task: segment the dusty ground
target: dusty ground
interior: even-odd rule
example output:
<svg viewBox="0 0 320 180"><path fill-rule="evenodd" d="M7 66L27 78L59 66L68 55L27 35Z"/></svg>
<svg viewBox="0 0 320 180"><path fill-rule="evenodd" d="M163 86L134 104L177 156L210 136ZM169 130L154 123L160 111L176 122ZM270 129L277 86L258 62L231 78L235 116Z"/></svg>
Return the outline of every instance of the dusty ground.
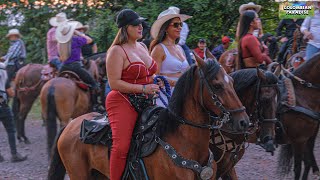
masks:
<svg viewBox="0 0 320 180"><path fill-rule="evenodd" d="M0 125L0 149L6 160L6 161L0 164L0 180L4 179L17 180L41 180L46 178L48 163L46 153L46 134L45 129L42 125L42 121L32 115L31 117L38 120L32 120L28 119L26 129L27 135L33 144L27 145L18 142L18 151L22 154L28 154L28 160L20 163L10 163L10 157L6 134L2 125ZM274 157L266 153L259 147L254 145L250 145L244 157L237 166L237 172L240 180L270 180L281 179L276 174L277 152ZM317 143L315 149L316 157L320 165L320 133L317 139ZM293 179L292 176L285 179ZM312 175L309 179L315 179Z"/></svg>

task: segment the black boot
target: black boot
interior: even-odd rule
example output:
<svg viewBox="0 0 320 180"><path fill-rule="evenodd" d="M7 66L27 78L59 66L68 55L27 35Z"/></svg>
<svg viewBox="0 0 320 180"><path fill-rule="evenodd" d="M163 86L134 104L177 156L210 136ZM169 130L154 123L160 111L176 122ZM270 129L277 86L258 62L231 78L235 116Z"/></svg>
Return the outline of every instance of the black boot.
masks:
<svg viewBox="0 0 320 180"><path fill-rule="evenodd" d="M17 153L16 154L12 154L11 162L18 162L25 161L27 158L27 156L22 156L21 154Z"/></svg>

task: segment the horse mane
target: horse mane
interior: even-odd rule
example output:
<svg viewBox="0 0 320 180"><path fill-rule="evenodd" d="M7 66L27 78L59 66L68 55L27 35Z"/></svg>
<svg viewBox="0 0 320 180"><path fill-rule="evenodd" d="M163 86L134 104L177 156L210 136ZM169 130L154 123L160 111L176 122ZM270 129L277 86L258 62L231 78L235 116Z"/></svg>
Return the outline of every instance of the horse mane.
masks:
<svg viewBox="0 0 320 180"><path fill-rule="evenodd" d="M241 91L250 86L251 86L256 83L257 79L258 81L257 70L252 68L250 69L242 69L234 72L229 75L234 79L234 88L237 93L241 92Z"/></svg>
<svg viewBox="0 0 320 180"><path fill-rule="evenodd" d="M190 98L193 93L195 87L194 83L199 76L196 76L196 71L199 66L193 65L180 77L175 86L172 96L169 101L168 109L163 110L160 114L159 119L159 136L162 137L167 134L172 133L176 131L180 124L179 122L175 120L176 118L172 113L172 112L176 115L181 116L184 110L186 98ZM206 65L202 68L204 72L205 77L208 79L214 79L216 75L220 69L220 64L216 61L207 61Z"/></svg>
<svg viewBox="0 0 320 180"><path fill-rule="evenodd" d="M318 63L320 64L318 61L320 61L320 53L317 53L317 54L313 56L310 60L304 62L303 64L293 71L293 74L299 76L303 76L307 74L308 74L308 72L312 69L313 69L314 66ZM307 72L305 71L309 71Z"/></svg>

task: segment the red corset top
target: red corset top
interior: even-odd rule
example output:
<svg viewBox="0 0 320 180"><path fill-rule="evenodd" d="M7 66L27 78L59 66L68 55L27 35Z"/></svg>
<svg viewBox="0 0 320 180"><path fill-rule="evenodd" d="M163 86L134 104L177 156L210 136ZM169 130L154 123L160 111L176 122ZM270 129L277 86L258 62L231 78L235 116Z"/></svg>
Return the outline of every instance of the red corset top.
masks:
<svg viewBox="0 0 320 180"><path fill-rule="evenodd" d="M126 52L122 46L120 46L124 51L129 62L130 63L129 66L122 70L122 75L121 79L129 83L136 84L149 84L153 82L153 78L152 76L156 73L157 69L157 65L155 61L153 59L149 68L147 68L145 64L142 62L131 62Z"/></svg>

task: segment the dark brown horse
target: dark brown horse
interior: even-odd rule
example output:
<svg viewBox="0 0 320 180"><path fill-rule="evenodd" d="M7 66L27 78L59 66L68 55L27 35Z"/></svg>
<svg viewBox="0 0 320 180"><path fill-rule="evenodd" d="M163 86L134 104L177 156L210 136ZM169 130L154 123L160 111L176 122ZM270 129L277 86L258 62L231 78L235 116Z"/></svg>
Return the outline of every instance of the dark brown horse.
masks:
<svg viewBox="0 0 320 180"><path fill-rule="evenodd" d="M158 135L162 140L172 145L178 154L187 159L191 159L198 162L203 166L208 162L209 154L210 127L213 122L210 115L227 116L232 115L232 123L229 125L236 131L242 132L247 129L248 117L232 86L232 79L225 72L216 61L209 61L205 64L203 60L197 60L199 66L192 66L187 72L182 75L177 83L169 104L169 108L164 110L160 113L158 129L160 131ZM79 140L80 125L84 119L92 119L96 114L92 113L81 116L75 119L69 123L58 138L51 163L49 173L49 179L63 179L66 169L71 180L80 179L90 179L92 170L100 172L105 178L109 177L109 169L108 150L107 146L84 144ZM199 174L193 170L181 167L175 165L172 158L168 156L166 152L162 146L158 146L154 152L149 156L143 159L146 167L147 173L150 179L181 179L186 180L193 179L197 179ZM217 121L224 122L226 117ZM185 122L183 124L181 118ZM209 179L214 179L214 176Z"/></svg>
<svg viewBox="0 0 320 180"><path fill-rule="evenodd" d="M237 49L231 49L233 50L229 50L225 52L220 56L219 61L219 62L228 74L229 74L235 71L235 67L237 59L237 53L238 53Z"/></svg>
<svg viewBox="0 0 320 180"><path fill-rule="evenodd" d="M266 151L271 153L275 150L274 145L275 133L276 111L278 90L277 83L279 78L270 72L265 72L261 70L251 69L243 69L230 74L234 81L234 87L241 101L246 108L246 112L249 115L252 126L248 133L244 134L235 133L230 133L222 129L216 132L212 138L212 143L210 147L214 153L218 168L217 173L217 178L221 177L223 179L230 179L235 180L237 177L234 167L242 157L245 151L245 143L247 142L260 144Z"/></svg>
<svg viewBox="0 0 320 180"><path fill-rule="evenodd" d="M37 64L28 64L20 69L17 73L15 79L15 96L13 99L13 112L16 123L17 131L17 137L19 141L23 141L28 144L30 143L29 139L25 136L25 130L24 126L25 120L34 102L40 94L41 89L47 80L41 79L41 72L45 65Z"/></svg>
<svg viewBox="0 0 320 180"><path fill-rule="evenodd" d="M60 127L67 125L71 118L75 118L89 112L93 104L91 102L91 96L89 91L79 87L83 85L77 75L71 72L66 75L71 77L69 79L64 77L57 77L52 79L45 84L42 89L40 95L42 117L46 123L47 127L47 132L48 154L49 156L57 131L57 127L56 118L60 119ZM89 61L89 73L95 77L97 81L101 80L97 64L98 62L93 61Z"/></svg>
<svg viewBox="0 0 320 180"><path fill-rule="evenodd" d="M302 179L307 179L310 169L313 169L314 174L320 175L319 169L314 156L314 143L319 129L320 113L320 70L320 54L316 55L308 61L304 63L292 73L286 71L293 84L296 105L291 107L281 106L279 117L282 123L283 129L281 136L278 141L279 144L288 144L281 146L281 152L279 156L279 167L281 175L285 175L289 173L294 162L294 172L296 180L300 179L302 167L302 161L304 161L304 167L305 167ZM291 161L293 157L294 161Z"/></svg>

